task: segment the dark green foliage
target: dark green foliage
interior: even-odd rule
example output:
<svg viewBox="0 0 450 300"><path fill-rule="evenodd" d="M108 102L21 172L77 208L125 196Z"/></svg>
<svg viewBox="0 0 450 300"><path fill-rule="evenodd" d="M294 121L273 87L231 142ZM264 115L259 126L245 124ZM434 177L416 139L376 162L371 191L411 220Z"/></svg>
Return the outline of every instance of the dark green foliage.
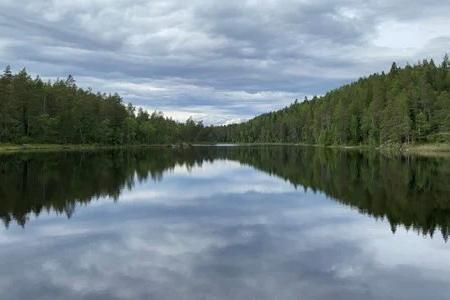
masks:
<svg viewBox="0 0 450 300"><path fill-rule="evenodd" d="M256 142L291 143L301 143L349 145L367 144L374 145L440 141L450 134L450 67L447 54L441 65L437 67L433 61L425 60L417 65L400 68L394 62L389 73L375 74L330 92L324 96L299 103L295 102L290 106L278 111L264 114L244 123L214 128L214 138L221 142L237 142L252 143Z"/></svg>
<svg viewBox="0 0 450 300"><path fill-rule="evenodd" d="M79 144L153 144L174 143L182 141L195 141L203 125L190 120L185 124L179 123L165 117L160 113L149 114L141 109L138 111L130 104L126 107L118 94L110 95L95 93L77 87L71 75L65 80L58 80L54 82L44 82L39 78L32 79L24 69L17 74L12 74L8 66L0 78L0 143L15 143L19 144L34 143Z"/></svg>
<svg viewBox="0 0 450 300"><path fill-rule="evenodd" d="M260 142L352 145L367 144L374 145L425 142L445 142L450 140L450 67L447 55L438 67L432 61L425 60L417 65L400 68L394 62L389 73L375 74L330 92L322 97L315 97L300 103L296 102L281 110L261 115L245 123L226 126L208 127L189 119L183 124L164 117L161 113L149 114L141 109L137 111L132 105L125 106L119 95L95 94L77 87L72 77L54 82L44 82L39 78L32 79L24 69L14 76L8 66L0 78L0 143L55 143L88 144L92 143L109 144L160 144L182 142L234 142L255 143Z"/></svg>

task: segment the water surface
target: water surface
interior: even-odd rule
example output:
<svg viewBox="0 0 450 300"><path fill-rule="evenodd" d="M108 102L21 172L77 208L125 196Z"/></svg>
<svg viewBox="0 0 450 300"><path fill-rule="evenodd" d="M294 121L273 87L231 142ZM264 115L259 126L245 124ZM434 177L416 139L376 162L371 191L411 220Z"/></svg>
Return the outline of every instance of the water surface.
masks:
<svg viewBox="0 0 450 300"><path fill-rule="evenodd" d="M198 147L191 149L157 149L134 151L106 151L43 153L0 156L0 217L4 224L0 229L0 279L1 299L448 299L450 292L450 249L447 241L450 224L450 160L445 158L389 157L376 153L350 152L310 148L273 146L269 147Z"/></svg>

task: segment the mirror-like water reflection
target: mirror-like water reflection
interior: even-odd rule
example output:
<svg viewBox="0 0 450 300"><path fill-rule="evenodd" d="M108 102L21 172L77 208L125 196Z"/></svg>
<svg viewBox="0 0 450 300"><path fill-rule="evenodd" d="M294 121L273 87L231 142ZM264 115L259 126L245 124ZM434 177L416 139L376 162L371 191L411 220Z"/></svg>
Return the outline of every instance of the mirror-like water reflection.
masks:
<svg viewBox="0 0 450 300"><path fill-rule="evenodd" d="M149 149L137 151L117 151L42 153L0 156L0 217L5 225L0 231L0 286L3 299L295 299L446 299L450 291L450 250L447 241L450 224L450 158L390 157L376 153L331 150L303 147L266 147L195 147L191 149Z"/></svg>

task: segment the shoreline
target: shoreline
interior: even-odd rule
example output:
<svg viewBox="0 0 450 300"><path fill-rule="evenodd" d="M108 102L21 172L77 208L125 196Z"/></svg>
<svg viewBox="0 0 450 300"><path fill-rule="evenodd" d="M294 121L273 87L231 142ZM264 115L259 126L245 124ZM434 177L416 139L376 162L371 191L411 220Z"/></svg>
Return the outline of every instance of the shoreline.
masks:
<svg viewBox="0 0 450 300"><path fill-rule="evenodd" d="M240 146L244 147L261 146L290 146L313 147L327 149L349 150L358 151L373 151L386 154L396 154L430 156L450 156L450 144L446 143L413 144L407 145L385 145L381 146L361 145L327 145L315 144L293 143L238 143L234 144L230 143L204 144L199 143L192 146Z"/></svg>
<svg viewBox="0 0 450 300"><path fill-rule="evenodd" d="M25 145L9 144L0 144L0 154L12 154L16 153L39 152L47 152L70 151L85 151L108 150L119 149L144 148L163 147L167 147L171 145L157 145L159 144L151 145L111 145L81 144L29 144Z"/></svg>
<svg viewBox="0 0 450 300"><path fill-rule="evenodd" d="M359 145L326 145L314 144L292 143L238 143L234 144L228 143L192 143L191 146L215 146L219 147L234 146L293 146L312 147L333 149L367 151L377 151L382 153L405 154L426 155L424 156L432 155L434 156L439 155L450 156L450 144L421 144L401 145L381 146ZM170 147L183 148L185 143L180 144L159 144L137 145L111 145L83 144L28 144L24 145L10 144L0 144L0 154L34 152L65 151L87 151L104 150L121 149Z"/></svg>

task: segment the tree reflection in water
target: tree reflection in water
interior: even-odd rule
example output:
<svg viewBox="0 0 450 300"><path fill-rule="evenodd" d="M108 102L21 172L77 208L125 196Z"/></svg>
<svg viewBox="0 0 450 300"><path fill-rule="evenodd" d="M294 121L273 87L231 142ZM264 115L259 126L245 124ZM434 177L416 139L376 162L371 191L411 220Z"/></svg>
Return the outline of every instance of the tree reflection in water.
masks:
<svg viewBox="0 0 450 300"><path fill-rule="evenodd" d="M13 220L24 227L31 213L37 216L43 211L51 211L71 217L77 205L86 204L101 197L110 197L119 201L122 189L131 190L136 182L142 182L150 179L156 181L162 180L165 172L181 165L189 168L219 159L237 161L286 180L296 187L306 188L323 193L335 200L349 206L357 208L359 212L378 218L387 218L394 233L399 224L423 234L432 236L437 229L447 241L448 237L450 220L450 159L438 157L397 156L391 157L375 152L344 151L307 147L285 146L231 147L205 147L186 149L175 149L157 148L137 150L123 150L75 152L32 153L0 156L0 217L7 227Z"/></svg>

